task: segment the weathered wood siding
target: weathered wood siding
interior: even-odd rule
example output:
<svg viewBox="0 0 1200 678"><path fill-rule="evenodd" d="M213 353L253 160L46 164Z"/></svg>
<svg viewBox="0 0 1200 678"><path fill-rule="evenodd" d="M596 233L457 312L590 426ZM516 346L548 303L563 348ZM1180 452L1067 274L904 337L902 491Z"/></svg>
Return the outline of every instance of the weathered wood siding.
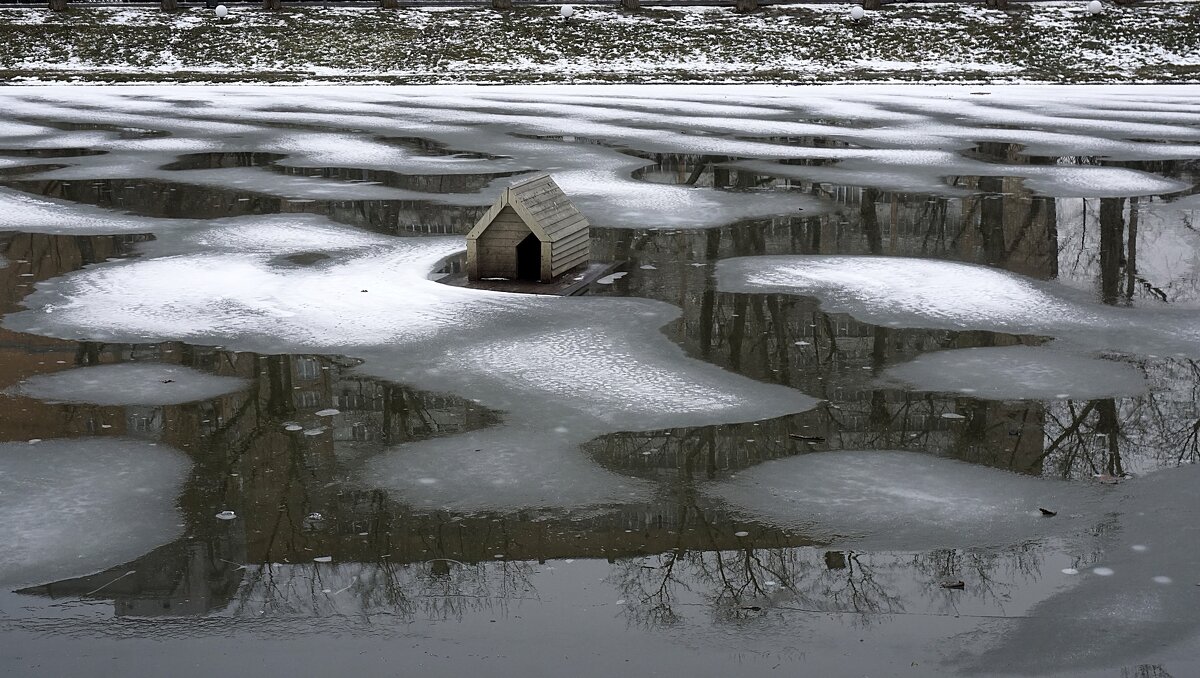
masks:
<svg viewBox="0 0 1200 678"><path fill-rule="evenodd" d="M516 246L532 232L512 207L506 206L497 215L489 226L476 240L476 254L475 258L477 278L497 277L517 278L517 261Z"/></svg>
<svg viewBox="0 0 1200 678"><path fill-rule="evenodd" d="M492 277L516 278L517 274L517 244L533 232L541 242L540 280L548 281L571 269L588 263L590 259L590 226L548 174L543 173L512 185L479 221L468 235L468 276L473 279Z"/></svg>

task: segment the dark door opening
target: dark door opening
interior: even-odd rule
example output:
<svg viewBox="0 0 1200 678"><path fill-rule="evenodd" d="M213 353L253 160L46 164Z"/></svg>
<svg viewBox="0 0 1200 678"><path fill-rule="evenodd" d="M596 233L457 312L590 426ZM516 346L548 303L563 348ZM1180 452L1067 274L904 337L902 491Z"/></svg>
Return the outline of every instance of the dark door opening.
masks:
<svg viewBox="0 0 1200 678"><path fill-rule="evenodd" d="M517 245L517 279L526 280L536 281L540 280L541 266L541 243L535 234L531 233Z"/></svg>

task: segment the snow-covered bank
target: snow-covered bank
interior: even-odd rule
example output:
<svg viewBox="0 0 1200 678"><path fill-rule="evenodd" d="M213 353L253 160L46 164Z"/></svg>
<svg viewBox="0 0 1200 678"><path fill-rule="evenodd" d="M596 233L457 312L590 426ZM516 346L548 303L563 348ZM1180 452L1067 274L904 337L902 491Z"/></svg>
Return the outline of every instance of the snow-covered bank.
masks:
<svg viewBox="0 0 1200 678"><path fill-rule="evenodd" d="M1200 6L1193 2L1168 1L1109 8L1101 17L1087 17L1083 3L1020 4L1003 13L972 4L893 4L856 25L847 19L848 5L779 6L744 16L727 7L656 8L630 15L608 6L579 8L568 22L559 15L558 6L524 7L505 13L479 8L376 9L297 7L274 13L239 6L222 22L201 7L166 14L153 7L92 7L54 14L41 7L0 9L0 79L14 81L185 82L387 82L392 83L507 82L1199 82L1200 58L1194 47L1194 27L1200 19Z"/></svg>

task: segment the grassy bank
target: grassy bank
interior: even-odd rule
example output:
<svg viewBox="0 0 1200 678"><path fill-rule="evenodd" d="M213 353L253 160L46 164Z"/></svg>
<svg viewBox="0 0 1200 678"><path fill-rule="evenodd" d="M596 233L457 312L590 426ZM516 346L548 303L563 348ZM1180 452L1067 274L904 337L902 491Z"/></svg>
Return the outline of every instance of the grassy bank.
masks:
<svg viewBox="0 0 1200 678"><path fill-rule="evenodd" d="M199 7L168 15L153 8L77 8L58 14L40 8L0 9L0 81L183 82L347 82L427 83L440 82L826 82L849 81L1023 82L1200 82L1200 2L1154 2L1123 8L1111 7L1099 18L1085 17L1082 2L1014 6L1007 12L987 10L977 4L891 5L856 26L846 19L848 5L787 6L742 16L724 8L654 9L631 15L608 7L578 8L574 18L564 22L555 6L525 7L504 13L478 8L385 10L305 7L274 13L239 7L223 22Z"/></svg>

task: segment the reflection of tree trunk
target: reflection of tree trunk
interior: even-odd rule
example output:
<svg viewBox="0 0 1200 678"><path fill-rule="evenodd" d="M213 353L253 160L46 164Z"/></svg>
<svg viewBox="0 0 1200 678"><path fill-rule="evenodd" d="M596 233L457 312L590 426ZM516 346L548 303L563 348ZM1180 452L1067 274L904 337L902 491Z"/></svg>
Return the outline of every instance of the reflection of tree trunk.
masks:
<svg viewBox="0 0 1200 678"><path fill-rule="evenodd" d="M877 10L881 9L882 4L882 0L863 0L862 5L864 9L869 10Z"/></svg>
<svg viewBox="0 0 1200 678"><path fill-rule="evenodd" d="M704 444L707 450L706 459L706 477L713 480L716 476L717 466L717 448L715 432L715 427L710 426L704 428L702 435Z"/></svg>
<svg viewBox="0 0 1200 678"><path fill-rule="evenodd" d="M992 265L1000 265L1004 263L1006 250L1004 227L1004 214L1003 177L980 177L979 188L987 194L980 197L980 229L983 248L986 262Z"/></svg>
<svg viewBox="0 0 1200 678"><path fill-rule="evenodd" d="M398 0L381 0L381 7L384 9L398 9Z"/></svg>
<svg viewBox="0 0 1200 678"><path fill-rule="evenodd" d="M744 13L758 10L758 0L735 0L735 11Z"/></svg>
<svg viewBox="0 0 1200 678"><path fill-rule="evenodd" d="M707 359L710 355L712 347L712 338L715 321L714 315L715 311L715 291L710 287L706 287L702 297L700 317L700 340L701 356ZM706 236L705 261L715 261L719 254L721 233L720 229L708 229Z"/></svg>
<svg viewBox="0 0 1200 678"><path fill-rule="evenodd" d="M768 295L765 302L770 319L771 329L774 335L776 374L778 382L785 385L790 385L790 362L788 358L789 348L786 331L787 325L787 320L781 308L781 303L779 295Z"/></svg>
<svg viewBox="0 0 1200 678"><path fill-rule="evenodd" d="M282 9L282 0L263 0L263 9L277 11Z"/></svg>
<svg viewBox="0 0 1200 678"><path fill-rule="evenodd" d="M986 6L991 8L1003 10L1008 8L1008 0L987 0Z"/></svg>
<svg viewBox="0 0 1200 678"><path fill-rule="evenodd" d="M882 368L886 360L889 335L888 327L876 326L873 331L872 356L872 368L877 372Z"/></svg>
<svg viewBox="0 0 1200 678"><path fill-rule="evenodd" d="M63 11L67 9L67 0L49 0L49 9L53 11Z"/></svg>
<svg viewBox="0 0 1200 678"><path fill-rule="evenodd" d="M620 0L619 6L622 10L629 11L640 11L640 0Z"/></svg>
<svg viewBox="0 0 1200 678"><path fill-rule="evenodd" d="M1115 304L1118 299L1120 283L1120 273L1123 256L1123 241L1124 223L1123 214L1124 198L1100 198L1100 237L1100 282L1102 301L1107 304Z"/></svg>
<svg viewBox="0 0 1200 678"><path fill-rule="evenodd" d="M1130 200L1130 210L1127 239L1126 277L1126 300L1131 300L1134 294L1137 273L1136 252L1136 242L1138 226L1138 198L1133 196Z"/></svg>
<svg viewBox="0 0 1200 678"><path fill-rule="evenodd" d="M729 168L719 167L717 163L726 161L728 159L715 157L712 158L713 168L713 184L715 188L723 188L731 185Z"/></svg>
<svg viewBox="0 0 1200 678"><path fill-rule="evenodd" d="M1059 274L1058 247L1057 212L1056 202L1054 198L1047 197L1043 198L1034 198L1045 202L1043 209L1046 215L1047 229L1045 245L1047 249L1050 268L1049 274L1051 278L1057 278Z"/></svg>
<svg viewBox="0 0 1200 678"><path fill-rule="evenodd" d="M268 380L268 400L267 404L268 412L277 415L286 414L294 411L290 356L276 356L267 356Z"/></svg>
<svg viewBox="0 0 1200 678"><path fill-rule="evenodd" d="M512 0L492 0L492 9L499 10L511 10L513 6Z"/></svg>
<svg viewBox="0 0 1200 678"><path fill-rule="evenodd" d="M742 342L745 332L745 319L749 298L748 294L736 294L733 307L735 316L732 321L732 326L729 333L730 363L732 370L737 371L741 366L741 354Z"/></svg>
<svg viewBox="0 0 1200 678"><path fill-rule="evenodd" d="M1109 398L1096 401L1096 409L1099 415L1095 431L1104 435L1107 446L1105 471L1111 475L1120 476L1124 474L1123 466L1119 449L1119 424L1115 399Z"/></svg>
<svg viewBox="0 0 1200 678"><path fill-rule="evenodd" d="M882 237L878 220L876 207L879 191L873 188L864 188L861 193L860 210L860 217L867 237L869 252L873 254L880 254L882 250Z"/></svg>
<svg viewBox="0 0 1200 678"><path fill-rule="evenodd" d="M172 12L178 10L178 0L160 0L160 11Z"/></svg>

